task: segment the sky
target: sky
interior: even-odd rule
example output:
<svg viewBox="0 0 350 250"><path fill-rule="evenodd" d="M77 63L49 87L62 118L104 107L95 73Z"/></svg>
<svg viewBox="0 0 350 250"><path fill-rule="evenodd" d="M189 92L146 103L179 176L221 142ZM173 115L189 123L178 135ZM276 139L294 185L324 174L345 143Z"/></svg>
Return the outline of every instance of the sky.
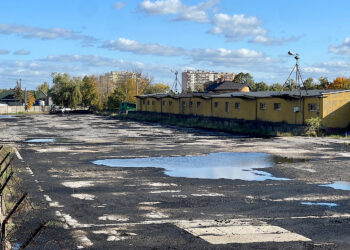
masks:
<svg viewBox="0 0 350 250"><path fill-rule="evenodd" d="M350 2L345 0L320 0L316 1L294 0L133 0L125 1L97 0L0 0L0 88L14 88L17 79L21 79L23 88L33 89L45 81L52 83L51 72L66 72L73 76L95 75L113 71L125 71L140 70L145 74L153 76L155 83L161 82L172 85L174 81L174 75L171 71L181 71L189 69L210 70L220 72L248 72L253 76L255 81L263 81L269 84L285 82L295 63L295 59L286 52L291 51L300 55L300 65L304 79L311 77L317 79L322 76L327 77L331 80L338 76L350 77L350 31L348 27Z"/></svg>

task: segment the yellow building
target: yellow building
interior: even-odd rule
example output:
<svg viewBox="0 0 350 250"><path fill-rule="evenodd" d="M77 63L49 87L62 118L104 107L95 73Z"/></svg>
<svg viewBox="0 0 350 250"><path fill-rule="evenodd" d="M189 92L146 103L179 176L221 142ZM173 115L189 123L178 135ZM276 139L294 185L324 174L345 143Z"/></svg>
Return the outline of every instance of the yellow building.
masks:
<svg viewBox="0 0 350 250"><path fill-rule="evenodd" d="M166 94L145 95L137 97L137 111L148 112L164 113L221 118L278 123L283 123L299 125L303 125L307 119L314 117L320 117L324 127L331 128L345 128L350 125L350 90L304 90L296 91L238 92L218 94L210 93L197 93L171 96Z"/></svg>

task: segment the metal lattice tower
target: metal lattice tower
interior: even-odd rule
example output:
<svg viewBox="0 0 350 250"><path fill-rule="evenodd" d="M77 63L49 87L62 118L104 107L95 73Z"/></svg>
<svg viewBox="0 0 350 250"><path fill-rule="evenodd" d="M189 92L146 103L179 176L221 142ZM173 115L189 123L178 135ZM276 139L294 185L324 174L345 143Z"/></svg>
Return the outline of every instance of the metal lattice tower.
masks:
<svg viewBox="0 0 350 250"><path fill-rule="evenodd" d="M292 79L293 78L291 78L294 71L295 71L295 89L298 90L300 95L301 95L301 86L304 86L303 83L304 82L303 79L299 64L299 61L300 57L298 53L294 54L293 52L289 51L288 54L292 56L294 56L294 58L296 61L296 63L293 68L283 86L284 87L285 87L289 84ZM307 91L305 87L304 87L305 91ZM293 90L292 88L291 90Z"/></svg>
<svg viewBox="0 0 350 250"><path fill-rule="evenodd" d="M172 86L172 90L175 91L173 92L177 94L178 92L178 87L181 87L181 85L178 79L178 71L176 70L171 70L171 73L172 71L175 75L175 79L173 84Z"/></svg>

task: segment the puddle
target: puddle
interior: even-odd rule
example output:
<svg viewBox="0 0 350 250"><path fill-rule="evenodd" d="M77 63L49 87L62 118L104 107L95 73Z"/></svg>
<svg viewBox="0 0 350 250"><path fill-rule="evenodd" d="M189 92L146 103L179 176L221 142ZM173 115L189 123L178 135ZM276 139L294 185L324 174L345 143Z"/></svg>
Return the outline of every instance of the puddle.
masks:
<svg viewBox="0 0 350 250"><path fill-rule="evenodd" d="M34 143L43 143L47 142L49 143L56 142L56 139L40 138L42 139L30 139L25 142Z"/></svg>
<svg viewBox="0 0 350 250"><path fill-rule="evenodd" d="M0 119L7 119L16 118L14 116L10 115L0 115Z"/></svg>
<svg viewBox="0 0 350 250"><path fill-rule="evenodd" d="M323 206L332 207L336 207L340 205L336 203L332 203L316 202L301 202L300 204L304 205L317 206Z"/></svg>
<svg viewBox="0 0 350 250"><path fill-rule="evenodd" d="M34 139L29 139L24 142L33 143L73 143L73 141L69 139L59 138L32 138Z"/></svg>
<svg viewBox="0 0 350 250"><path fill-rule="evenodd" d="M168 157L130 158L132 159L112 159L98 160L93 162L94 164L112 167L151 167L164 168L167 175L174 177L201 178L208 179L218 179L222 178L229 179L239 179L247 181L283 180L290 180L285 178L277 178L267 172L256 170L264 168L273 167L274 165L273 157L269 154L263 153L242 153L222 152L220 153L213 153L203 156Z"/></svg>
<svg viewBox="0 0 350 250"><path fill-rule="evenodd" d="M340 181L336 181L331 184L323 184L318 186L330 187L334 189L342 190L346 190L350 191L350 182Z"/></svg>

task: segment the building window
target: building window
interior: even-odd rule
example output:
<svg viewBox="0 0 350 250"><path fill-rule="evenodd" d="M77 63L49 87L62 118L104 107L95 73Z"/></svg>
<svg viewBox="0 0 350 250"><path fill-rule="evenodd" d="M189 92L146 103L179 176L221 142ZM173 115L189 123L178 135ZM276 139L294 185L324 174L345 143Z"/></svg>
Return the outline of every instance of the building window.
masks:
<svg viewBox="0 0 350 250"><path fill-rule="evenodd" d="M235 104L235 109L239 110L240 108L240 104L241 103L237 102Z"/></svg>
<svg viewBox="0 0 350 250"><path fill-rule="evenodd" d="M150 103L150 101L147 101L147 105L151 104Z"/></svg>
<svg viewBox="0 0 350 250"><path fill-rule="evenodd" d="M182 103L182 107L185 108L186 106L186 102L183 101Z"/></svg>
<svg viewBox="0 0 350 250"><path fill-rule="evenodd" d="M192 108L193 104L193 102L191 100L189 103L189 107Z"/></svg>
<svg viewBox="0 0 350 250"><path fill-rule="evenodd" d="M260 110L266 110L266 103L260 103Z"/></svg>
<svg viewBox="0 0 350 250"><path fill-rule="evenodd" d="M316 112L317 110L317 105L313 103L309 103L311 104L308 104L308 108L310 112Z"/></svg>
<svg viewBox="0 0 350 250"><path fill-rule="evenodd" d="M274 110L281 110L281 103L274 103Z"/></svg>
<svg viewBox="0 0 350 250"><path fill-rule="evenodd" d="M201 102L197 102L197 108L199 108L201 104Z"/></svg>
<svg viewBox="0 0 350 250"><path fill-rule="evenodd" d="M169 101L169 106L173 105L172 104L172 101Z"/></svg>
<svg viewBox="0 0 350 250"><path fill-rule="evenodd" d="M155 105L155 101L152 101L152 105Z"/></svg>
<svg viewBox="0 0 350 250"><path fill-rule="evenodd" d="M215 102L214 105L215 108L218 108L219 104L218 102Z"/></svg>
<svg viewBox="0 0 350 250"><path fill-rule="evenodd" d="M163 100L162 105L165 106L166 104L165 100L164 102Z"/></svg>
<svg viewBox="0 0 350 250"><path fill-rule="evenodd" d="M229 112L229 102L225 102L225 112Z"/></svg>
<svg viewBox="0 0 350 250"><path fill-rule="evenodd" d="M145 104L146 102L144 99L142 103Z"/></svg>

